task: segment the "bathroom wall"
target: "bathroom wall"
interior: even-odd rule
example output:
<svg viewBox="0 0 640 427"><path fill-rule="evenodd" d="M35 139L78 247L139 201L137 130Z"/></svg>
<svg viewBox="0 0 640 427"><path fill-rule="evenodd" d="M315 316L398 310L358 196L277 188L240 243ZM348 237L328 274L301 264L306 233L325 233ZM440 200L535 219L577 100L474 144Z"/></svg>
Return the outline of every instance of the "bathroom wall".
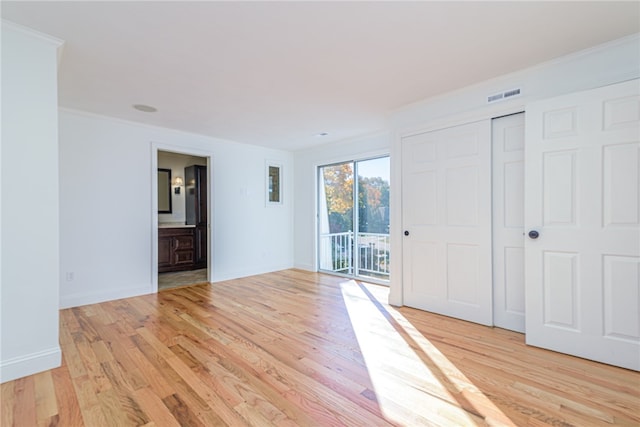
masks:
<svg viewBox="0 0 640 427"><path fill-rule="evenodd" d="M158 152L158 168L171 169L172 185L171 184L172 214L158 214L158 220L159 224L170 223L184 224L186 219L185 206L185 190L184 183L179 190L179 194L175 193L176 186L172 184L176 177L180 177L184 180L184 168L188 166L197 165L207 165L207 159L202 157L193 156L163 151Z"/></svg>

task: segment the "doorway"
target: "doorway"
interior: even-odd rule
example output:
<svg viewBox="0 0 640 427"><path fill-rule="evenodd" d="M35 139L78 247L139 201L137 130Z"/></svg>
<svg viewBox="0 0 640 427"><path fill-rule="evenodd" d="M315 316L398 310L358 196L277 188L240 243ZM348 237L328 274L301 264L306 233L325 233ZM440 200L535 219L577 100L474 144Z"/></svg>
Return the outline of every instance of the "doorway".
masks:
<svg viewBox="0 0 640 427"><path fill-rule="evenodd" d="M318 169L318 252L319 270L326 272L354 277L361 277L369 281L388 284L390 256L389 223L390 160L388 156L321 166Z"/></svg>
<svg viewBox="0 0 640 427"><path fill-rule="evenodd" d="M158 290L200 283L209 282L208 231L209 218L208 213L208 158L186 154L159 150L157 156L158 177L157 246L157 276ZM159 202L168 198L168 202L161 207ZM166 190L169 194L160 194ZM161 179L169 182L161 182Z"/></svg>

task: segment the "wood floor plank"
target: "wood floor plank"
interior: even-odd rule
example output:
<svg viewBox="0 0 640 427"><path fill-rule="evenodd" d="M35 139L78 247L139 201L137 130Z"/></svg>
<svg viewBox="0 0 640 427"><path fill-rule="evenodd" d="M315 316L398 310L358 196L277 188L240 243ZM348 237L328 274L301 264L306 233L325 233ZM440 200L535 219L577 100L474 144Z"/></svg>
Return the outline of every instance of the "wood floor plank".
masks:
<svg viewBox="0 0 640 427"><path fill-rule="evenodd" d="M112 425L133 425L140 426L149 423L149 418L147 414L143 412L130 391L119 388L112 388L100 392L97 397L103 411L108 421Z"/></svg>
<svg viewBox="0 0 640 427"><path fill-rule="evenodd" d="M47 371L34 375L34 381L36 404L36 413L39 426L40 425L47 424L50 419L58 414L58 406L57 406L55 390L51 371Z"/></svg>
<svg viewBox="0 0 640 427"><path fill-rule="evenodd" d="M36 396L35 385L35 375L16 380L14 387L14 426L37 426Z"/></svg>
<svg viewBox="0 0 640 427"><path fill-rule="evenodd" d="M252 277L167 290L154 294L60 311L60 340L64 365L56 369L2 384L1 426L59 425L64 426L285 426L365 425L434 426L640 426L640 373L527 346L521 334L482 326L387 303L389 288L328 275L291 269Z"/></svg>
<svg viewBox="0 0 640 427"><path fill-rule="evenodd" d="M132 360L136 365L142 376L153 391L160 399L164 399L166 397L175 394L175 390L169 383L164 375L162 375L140 350L139 348L135 347L127 351Z"/></svg>
<svg viewBox="0 0 640 427"><path fill-rule="evenodd" d="M94 426L107 425L107 419L99 401L97 397L97 390L93 382L87 374L85 376L74 378L73 382L80 409L85 426Z"/></svg>
<svg viewBox="0 0 640 427"><path fill-rule="evenodd" d="M53 380L59 418L59 425L64 426L82 426L83 422L77 395L76 395L73 383L66 361L65 355L63 355L63 365L59 368L55 369L51 371Z"/></svg>
<svg viewBox="0 0 640 427"><path fill-rule="evenodd" d="M167 380L176 389L176 393L163 399L163 401L176 416L186 420L199 419L198 423L205 425L234 425L225 423L217 414L213 412L210 403L218 403L213 398L210 390L200 386L200 382L196 375L189 370L165 345L144 328L139 328L139 334L134 339L142 352L154 366ZM231 418L235 417L227 409L221 406L222 415Z"/></svg>
<svg viewBox="0 0 640 427"><path fill-rule="evenodd" d="M139 332L141 336L151 344L156 350L160 350L166 362L197 395L206 402L207 407L214 411L217 417L227 425L233 425L238 423L240 419L233 409L227 406L223 398L212 391L192 369L179 357L169 348L164 347L161 342L157 340L142 327Z"/></svg>
<svg viewBox="0 0 640 427"><path fill-rule="evenodd" d="M180 398L176 393L163 399L163 402L169 410L179 425L183 426L187 426L200 427L198 426L206 427L205 425L190 409Z"/></svg>
<svg viewBox="0 0 640 427"><path fill-rule="evenodd" d="M63 354L63 360L64 360L72 378L82 377L87 375L87 371L75 345L73 336L71 331L66 329L63 324L60 329L60 333L59 334L61 347L67 349ZM79 333L77 330L75 334Z"/></svg>
<svg viewBox="0 0 640 427"><path fill-rule="evenodd" d="M14 388L17 381L10 381L4 383L0 385L0 426L10 426L14 425L14 416L15 402L16 394Z"/></svg>
<svg viewBox="0 0 640 427"><path fill-rule="evenodd" d="M150 388L141 388L134 392L135 397L141 408L150 418L154 425L165 427L179 427L180 425L178 421L171 412L160 397Z"/></svg>

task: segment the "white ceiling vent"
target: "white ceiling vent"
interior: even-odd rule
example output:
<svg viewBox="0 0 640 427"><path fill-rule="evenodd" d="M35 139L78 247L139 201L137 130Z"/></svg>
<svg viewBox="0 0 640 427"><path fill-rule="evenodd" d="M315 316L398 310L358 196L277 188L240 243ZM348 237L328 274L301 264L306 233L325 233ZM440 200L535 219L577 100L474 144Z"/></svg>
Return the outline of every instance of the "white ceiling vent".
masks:
<svg viewBox="0 0 640 427"><path fill-rule="evenodd" d="M510 98L515 97L521 95L521 88L514 88L516 89L507 90L507 91L491 95L487 97L487 103L491 103L504 100Z"/></svg>

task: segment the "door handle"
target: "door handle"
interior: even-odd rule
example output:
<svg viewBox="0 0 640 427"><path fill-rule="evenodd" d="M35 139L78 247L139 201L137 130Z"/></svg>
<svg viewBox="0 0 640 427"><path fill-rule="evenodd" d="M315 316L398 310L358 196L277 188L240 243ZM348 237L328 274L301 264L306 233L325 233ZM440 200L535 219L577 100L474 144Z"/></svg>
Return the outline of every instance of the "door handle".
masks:
<svg viewBox="0 0 640 427"><path fill-rule="evenodd" d="M405 236L409 236L409 234L410 234L408 230L405 230L404 233Z"/></svg>
<svg viewBox="0 0 640 427"><path fill-rule="evenodd" d="M537 239L539 236L539 232L535 230L530 230L528 234L529 238L533 239Z"/></svg>

